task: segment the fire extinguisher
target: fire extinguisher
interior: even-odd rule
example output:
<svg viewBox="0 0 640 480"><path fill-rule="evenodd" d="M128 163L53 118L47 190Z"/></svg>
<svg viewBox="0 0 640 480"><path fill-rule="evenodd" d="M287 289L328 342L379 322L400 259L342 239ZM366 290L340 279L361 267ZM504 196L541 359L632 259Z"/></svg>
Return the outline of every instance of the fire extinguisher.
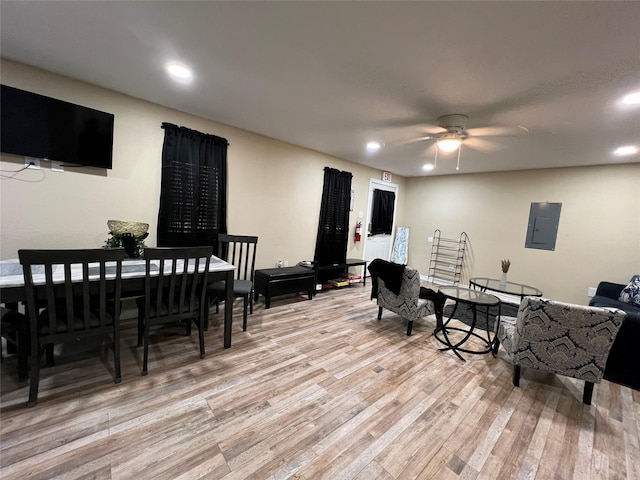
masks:
<svg viewBox="0 0 640 480"><path fill-rule="evenodd" d="M361 240L362 228L362 224L361 222L357 222L355 230L355 239L354 237L355 242L360 242Z"/></svg>

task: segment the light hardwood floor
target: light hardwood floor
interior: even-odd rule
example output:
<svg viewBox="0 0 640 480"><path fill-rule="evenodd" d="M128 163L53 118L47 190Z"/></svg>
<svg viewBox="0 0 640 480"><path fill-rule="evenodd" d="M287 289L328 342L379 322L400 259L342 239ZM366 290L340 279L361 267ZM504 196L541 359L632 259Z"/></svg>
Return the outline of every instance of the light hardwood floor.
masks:
<svg viewBox="0 0 640 480"><path fill-rule="evenodd" d="M466 363L443 351L433 337L434 317L415 323L413 336L406 337L406 323L389 311L378 322L376 305L369 299L370 287L353 286L342 290L319 293L311 302L300 296L279 297L267 311L261 297L249 319L248 332L241 332L241 311L236 307L232 349L222 349L220 315L212 315L213 323L206 335L207 358L199 359L196 334L185 338L182 329L164 329L153 335L148 376L140 376L141 351L135 347L135 321L124 322L122 384L112 383L112 352L96 345L90 355L68 346L55 367L43 369L38 406L26 409L28 384L15 382L13 358L2 363L0 474L1 479L199 479L456 479L597 479L640 479L640 392L605 381L595 387L592 406L582 405L582 382L524 369L520 388L512 387L510 366L502 349L496 359L489 355L469 356Z"/></svg>

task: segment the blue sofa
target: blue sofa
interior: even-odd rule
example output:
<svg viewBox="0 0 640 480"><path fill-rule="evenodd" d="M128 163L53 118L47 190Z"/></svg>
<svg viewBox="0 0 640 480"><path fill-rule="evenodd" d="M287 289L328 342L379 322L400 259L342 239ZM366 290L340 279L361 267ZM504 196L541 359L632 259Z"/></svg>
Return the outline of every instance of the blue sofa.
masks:
<svg viewBox="0 0 640 480"><path fill-rule="evenodd" d="M589 305L601 307L613 307L625 311L627 315L612 346L605 369L604 378L609 381L630 387L636 390L640 390L640 341L640 307L619 300L620 293L627 285L603 281L599 283L595 296L590 300Z"/></svg>

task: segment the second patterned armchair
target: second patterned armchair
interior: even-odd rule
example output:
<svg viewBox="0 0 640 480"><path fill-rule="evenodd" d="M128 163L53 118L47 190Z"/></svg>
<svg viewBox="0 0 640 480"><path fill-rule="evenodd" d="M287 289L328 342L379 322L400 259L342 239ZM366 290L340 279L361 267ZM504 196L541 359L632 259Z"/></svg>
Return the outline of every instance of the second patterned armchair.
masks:
<svg viewBox="0 0 640 480"><path fill-rule="evenodd" d="M571 304L534 297L525 297L521 303L516 317L500 317L497 332L497 338L503 345L514 366L513 384L518 387L521 367L533 368L586 381L582 401L590 406L594 385L602 380L609 353L616 336L625 317L625 313L620 310ZM495 343L493 351L497 353L499 342Z"/></svg>

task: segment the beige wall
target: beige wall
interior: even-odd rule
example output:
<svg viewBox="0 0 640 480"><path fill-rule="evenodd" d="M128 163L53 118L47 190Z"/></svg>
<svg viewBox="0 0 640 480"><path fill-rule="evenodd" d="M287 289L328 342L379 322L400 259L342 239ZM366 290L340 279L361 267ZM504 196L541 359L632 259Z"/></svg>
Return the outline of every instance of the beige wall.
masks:
<svg viewBox="0 0 640 480"><path fill-rule="evenodd" d="M588 302L587 289L602 280L626 283L632 275L640 273L640 164L610 166L538 170L484 174L413 178L409 179L404 214L411 228L409 256L423 275L427 275L431 244L426 241L438 227L446 237L457 237L463 230L469 237L468 261L464 270L465 281L472 276L500 277L500 259L509 258L512 263L509 273L509 280L536 286L549 298L583 304ZM549 251L524 248L530 204L545 201L562 203L556 249Z"/></svg>
<svg viewBox="0 0 640 480"><path fill-rule="evenodd" d="M41 171L27 170L10 179L3 177L0 184L0 255L1 259L16 258L18 248L81 248L102 246L108 234L107 219L142 221L150 224L149 246L155 245L163 135L161 122L169 122L227 138L230 144L228 152L229 175L228 212L228 231L237 234L254 234L260 236L257 263L259 268L274 266L278 258L292 263L313 258L325 166L352 172L356 204L349 223L354 231L358 211L366 211L369 179L382 177L379 171L140 100L3 59L1 74L2 83L115 114L113 170L68 167L64 173L52 173L49 162L43 162ZM25 160L21 157L2 155L0 167L4 171L18 170ZM349 240L348 257L362 257L362 243L355 244ZM393 178L400 185L399 202L401 207L405 179Z"/></svg>
<svg viewBox="0 0 640 480"><path fill-rule="evenodd" d="M229 139L229 232L259 235L258 268L271 267L278 258L292 263L313 257L325 165L354 173L355 205L350 222L354 230L358 211L366 211L370 178L381 179L379 171L170 109L3 59L1 77L3 83L115 114L114 168L108 171L86 168L68 169L63 173L52 172L47 161L39 171L27 170L8 180L6 171L20 169L24 158L4 155L0 159L0 168L5 171L0 182L0 259L16 258L18 248L44 248L101 247L107 237L107 219L144 221L151 224L148 245L155 246L163 133L161 122L170 122ZM548 297L585 304L587 288L604 279L625 283L633 273L640 273L640 165L629 165L403 179L394 175L393 181L399 185L397 224L411 227L409 261L426 276L431 245L426 240L437 227L448 237L466 231L470 238L469 259L464 278L471 276L499 276L501 258L511 258L510 280L538 286ZM525 249L524 245L530 202L562 202L557 248L554 252ZM362 245L349 240L348 255L362 258Z"/></svg>

